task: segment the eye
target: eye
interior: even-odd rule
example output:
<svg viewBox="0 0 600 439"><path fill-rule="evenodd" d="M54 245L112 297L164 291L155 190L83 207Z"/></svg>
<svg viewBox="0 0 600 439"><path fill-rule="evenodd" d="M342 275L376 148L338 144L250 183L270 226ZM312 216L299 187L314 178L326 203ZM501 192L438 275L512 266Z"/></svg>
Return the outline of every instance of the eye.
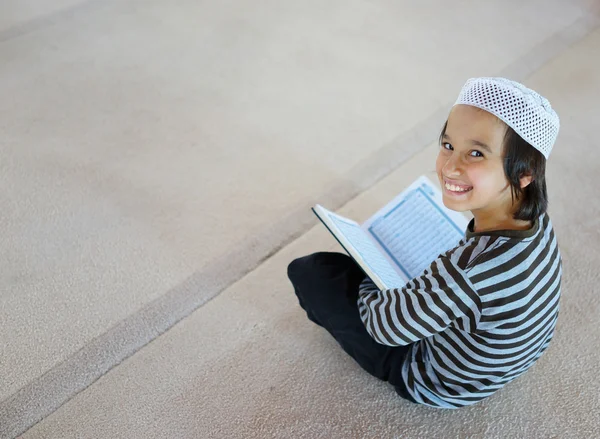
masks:
<svg viewBox="0 0 600 439"><path fill-rule="evenodd" d="M450 143L446 142L442 142L441 145L442 148L447 150L452 151L453 149L452 145Z"/></svg>
<svg viewBox="0 0 600 439"><path fill-rule="evenodd" d="M473 150L469 155L473 157L484 157L484 156L481 152L477 150ZM472 155L475 154L477 155Z"/></svg>

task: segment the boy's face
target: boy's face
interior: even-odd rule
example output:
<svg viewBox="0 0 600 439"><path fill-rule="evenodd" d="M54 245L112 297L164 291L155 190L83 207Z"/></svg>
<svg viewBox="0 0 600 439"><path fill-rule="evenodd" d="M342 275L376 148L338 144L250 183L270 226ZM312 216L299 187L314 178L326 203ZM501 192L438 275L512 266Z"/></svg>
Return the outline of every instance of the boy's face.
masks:
<svg viewBox="0 0 600 439"><path fill-rule="evenodd" d="M503 220L512 214L513 208L509 183L505 176L503 165L503 141L506 129L506 125L492 114L469 105L455 105L451 111L436 163L436 170L442 189L444 206L456 211L471 211L475 217L476 223L488 223L495 218Z"/></svg>

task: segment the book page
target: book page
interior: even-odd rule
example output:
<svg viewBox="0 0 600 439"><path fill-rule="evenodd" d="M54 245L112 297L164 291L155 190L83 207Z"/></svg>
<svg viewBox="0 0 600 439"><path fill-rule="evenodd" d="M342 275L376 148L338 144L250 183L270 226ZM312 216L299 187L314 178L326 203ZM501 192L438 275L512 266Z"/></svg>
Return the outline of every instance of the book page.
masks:
<svg viewBox="0 0 600 439"><path fill-rule="evenodd" d="M334 236L349 254L363 269L366 273L375 283L381 289L404 286L405 282L378 247L372 239L362 228L358 223L332 212L317 204L313 210Z"/></svg>
<svg viewBox="0 0 600 439"><path fill-rule="evenodd" d="M379 247L387 256L401 271L408 280L418 276L441 254L455 247L463 237L468 223L467 219L460 213L451 211L444 206L440 191L425 177L421 177L405 191L395 198L366 222L362 226L377 243Z"/></svg>

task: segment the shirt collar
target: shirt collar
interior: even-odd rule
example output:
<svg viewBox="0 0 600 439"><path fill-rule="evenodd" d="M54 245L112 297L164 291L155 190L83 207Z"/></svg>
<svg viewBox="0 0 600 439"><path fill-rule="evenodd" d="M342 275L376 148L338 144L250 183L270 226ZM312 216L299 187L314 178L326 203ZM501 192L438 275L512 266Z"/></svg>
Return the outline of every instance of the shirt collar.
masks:
<svg viewBox="0 0 600 439"><path fill-rule="evenodd" d="M540 216L534 222L531 228L524 230L498 230L478 232L473 232L474 226L474 219L471 219L467 227L466 233L465 235L468 240L473 237L482 236L502 236L512 238L518 238L522 239L529 238L533 236L539 231Z"/></svg>

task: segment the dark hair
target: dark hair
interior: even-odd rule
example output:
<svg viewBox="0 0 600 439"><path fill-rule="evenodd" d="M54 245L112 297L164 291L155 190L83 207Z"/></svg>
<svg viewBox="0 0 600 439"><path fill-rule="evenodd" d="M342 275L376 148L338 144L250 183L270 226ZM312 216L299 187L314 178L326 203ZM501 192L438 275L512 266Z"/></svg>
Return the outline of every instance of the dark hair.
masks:
<svg viewBox="0 0 600 439"><path fill-rule="evenodd" d="M545 176L546 159L541 152L534 148L510 127L506 125L506 130L503 142L504 173L511 187L511 194L512 200L521 200L518 210L514 213L513 218L520 220L533 221L547 210L548 200ZM520 188L520 178L526 175L531 175L533 180L524 188ZM439 139L440 144L447 127L447 120L442 129Z"/></svg>
<svg viewBox="0 0 600 439"><path fill-rule="evenodd" d="M533 147L511 128L507 126L504 138L504 172L511 186L511 195L513 199L521 200L520 206L513 216L514 219L534 221L540 215L546 212L548 204L548 199L545 176L546 159L541 152ZM525 175L531 175L532 179L529 185L524 188L520 188L520 178Z"/></svg>

